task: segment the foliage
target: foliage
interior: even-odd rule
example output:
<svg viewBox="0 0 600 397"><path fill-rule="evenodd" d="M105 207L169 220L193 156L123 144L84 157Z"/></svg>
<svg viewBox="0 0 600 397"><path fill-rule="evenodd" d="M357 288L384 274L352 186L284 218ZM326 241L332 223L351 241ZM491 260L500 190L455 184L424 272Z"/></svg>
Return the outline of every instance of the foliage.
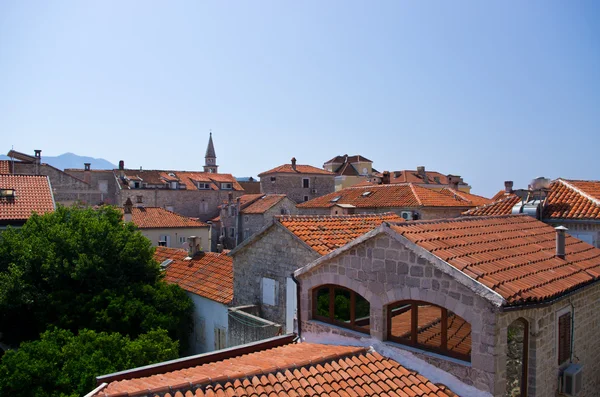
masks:
<svg viewBox="0 0 600 397"><path fill-rule="evenodd" d="M19 349L6 352L0 363L0 395L39 396L81 396L94 389L96 376L177 358L178 354L178 343L171 340L165 330L154 330L140 336L134 340L117 333L99 333L89 330L83 330L76 336L68 330L54 329L42 334L40 340L22 343Z"/></svg>
<svg viewBox="0 0 600 397"><path fill-rule="evenodd" d="M171 337L178 339L183 347L191 326L190 320L193 304L182 289L174 285L167 285L162 279L159 265L153 258L151 243L129 223L123 223L121 213L113 208L88 209L59 207L55 212L41 216L33 215L21 229L7 229L0 240L0 330L3 334L3 341L12 344L34 339L51 326L75 331L86 328L98 331L117 332L134 338L141 334L160 327L168 330Z"/></svg>

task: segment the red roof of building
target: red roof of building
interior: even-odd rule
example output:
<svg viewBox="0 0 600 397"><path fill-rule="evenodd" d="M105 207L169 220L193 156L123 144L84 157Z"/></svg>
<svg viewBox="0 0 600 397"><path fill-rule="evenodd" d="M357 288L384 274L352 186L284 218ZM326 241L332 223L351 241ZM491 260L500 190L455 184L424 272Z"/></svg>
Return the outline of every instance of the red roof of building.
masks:
<svg viewBox="0 0 600 397"><path fill-rule="evenodd" d="M296 165L294 170L291 164L284 164L270 170L263 172L258 175L260 177L265 176L271 174L281 173L296 174L318 174L335 176L335 174L320 168L315 167L310 165Z"/></svg>
<svg viewBox="0 0 600 397"><path fill-rule="evenodd" d="M410 183L408 184L388 184L368 186L355 186L347 188L301 203L296 206L299 208L328 208L336 204L349 204L359 208L378 208L382 207L409 208L432 207L456 207L463 208L476 207L475 203L466 198L466 195L455 195L442 193L438 191ZM478 203L482 198L480 196L469 195L477 198Z"/></svg>
<svg viewBox="0 0 600 397"><path fill-rule="evenodd" d="M209 227L211 226L196 219L189 218L175 213L159 207L132 207L132 221L139 229L154 228L192 228ZM123 208L119 209L123 212Z"/></svg>
<svg viewBox="0 0 600 397"><path fill-rule="evenodd" d="M177 182L185 185L185 190L198 190L197 183L208 183L210 186L210 190L220 190L220 183L232 183L232 190L239 191L244 190L241 186L231 174L211 173L206 172L184 171L154 170L139 170L127 169L123 171L126 178L130 180L144 182L150 185L165 185L171 182ZM130 188L120 178L122 188ZM119 170L113 171L118 174Z"/></svg>
<svg viewBox="0 0 600 397"><path fill-rule="evenodd" d="M0 190L4 190L8 189L14 191L14 196L0 197L0 221L26 221L34 212L40 215L54 211L55 207L53 195L48 177L46 176L22 175L12 175L0 174Z"/></svg>
<svg viewBox="0 0 600 397"><path fill-rule="evenodd" d="M170 396L224 396L290 396L294 397L311 396L398 396L441 397L457 396L444 385L436 385L419 373L407 369L395 361L382 356L375 351L360 347L328 345L308 343L294 343L272 348L260 350L169 372L160 372L154 375L111 382L95 396L128 396L144 392L151 396L161 395Z"/></svg>
<svg viewBox="0 0 600 397"><path fill-rule="evenodd" d="M384 222L402 222L404 219L393 213L379 214L350 215L330 216L303 215L295 216L280 216L276 217L277 221L303 241L315 251L321 255L325 255L334 250L344 245L379 226Z"/></svg>
<svg viewBox="0 0 600 397"><path fill-rule="evenodd" d="M443 187L439 192L448 196L453 197L458 197L465 200L470 202L475 205L483 205L488 204L493 201L482 196L477 195L465 192L448 187Z"/></svg>
<svg viewBox="0 0 600 397"><path fill-rule="evenodd" d="M268 195L264 195L259 199L254 201L240 211L245 214L264 214L268 210L286 198L286 195L280 194L270 194Z"/></svg>
<svg viewBox="0 0 600 397"><path fill-rule="evenodd" d="M522 201L521 198L516 195L512 194L504 194L497 199L491 203L485 204L469 210L463 213L464 215L479 216L511 215L512 211L512 208L517 204Z"/></svg>
<svg viewBox="0 0 600 397"><path fill-rule="evenodd" d="M350 163L363 162L371 162L372 164L372 161L364 157L365 156L357 155L350 156L346 155L339 155L325 162L324 164L337 163L342 163L346 162Z"/></svg>
<svg viewBox="0 0 600 397"><path fill-rule="evenodd" d="M571 236L566 235L566 257L562 259L556 256L556 232L553 227L528 216L520 215L510 215L493 217L469 217L429 221L414 221L391 226L392 229L480 283L486 286L503 297L509 305L546 301L600 279L600 250Z"/></svg>
<svg viewBox="0 0 600 397"><path fill-rule="evenodd" d="M11 172L11 162L8 160L0 160L0 174L10 174Z"/></svg>
<svg viewBox="0 0 600 397"><path fill-rule="evenodd" d="M197 254L192 258L187 261L188 253L186 250L163 247L158 246L155 251L154 258L160 263L170 260L172 261L167 266L165 272L165 280L170 283L176 284L187 291L214 301L225 304L229 304L233 299L233 259L225 253L202 252ZM211 242L205 242L207 245Z"/></svg>
<svg viewBox="0 0 600 397"><path fill-rule="evenodd" d="M449 185L448 175L446 175L436 171L424 171L425 177L416 170L402 170L398 171L390 171L390 184L409 183L439 185ZM377 185L378 183L374 181L363 181L354 186L360 186ZM382 173L374 173L374 175L380 178L382 177ZM460 182L459 185L468 185L464 182Z"/></svg>

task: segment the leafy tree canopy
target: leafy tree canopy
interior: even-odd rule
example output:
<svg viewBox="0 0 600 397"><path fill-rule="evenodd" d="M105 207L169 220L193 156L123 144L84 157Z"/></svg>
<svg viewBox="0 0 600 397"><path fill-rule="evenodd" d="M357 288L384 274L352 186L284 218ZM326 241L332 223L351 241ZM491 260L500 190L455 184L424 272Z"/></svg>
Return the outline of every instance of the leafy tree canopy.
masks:
<svg viewBox="0 0 600 397"><path fill-rule="evenodd" d="M159 265L153 258L153 249L150 242L129 223L123 223L121 212L111 207L88 209L59 207L55 212L41 216L33 215L21 229L9 229L3 232L0 241L0 331L3 335L3 342L14 344L35 338L51 326L74 331L86 328L98 331L117 332L133 338L158 327L168 330L171 337L180 340L183 348L191 326L189 318L194 305L182 289L175 285L168 285L162 279Z"/></svg>
<svg viewBox="0 0 600 397"><path fill-rule="evenodd" d="M96 387L95 377L101 374L105 374L177 358L178 354L178 342L171 341L166 330L154 330L140 336L134 340L117 333L100 333L90 330L81 330L78 336L67 330L53 329L42 334L40 340L22 343L19 349L6 352L0 363L0 396L79 396L84 395Z"/></svg>

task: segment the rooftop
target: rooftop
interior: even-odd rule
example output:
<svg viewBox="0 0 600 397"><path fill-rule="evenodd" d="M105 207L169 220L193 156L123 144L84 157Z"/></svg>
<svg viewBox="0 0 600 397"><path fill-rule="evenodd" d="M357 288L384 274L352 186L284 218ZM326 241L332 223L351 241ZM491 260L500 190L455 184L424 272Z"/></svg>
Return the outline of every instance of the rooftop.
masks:
<svg viewBox="0 0 600 397"><path fill-rule="evenodd" d="M10 160L0 160L0 174L10 174L11 172L11 164Z"/></svg>
<svg viewBox="0 0 600 397"><path fill-rule="evenodd" d="M324 396L372 396L376 395L434 397L457 396L444 385L436 385L419 373L407 369L395 361L382 356L376 352L362 347L341 346L306 343L289 343L284 345L250 351L244 346L221 353L213 353L215 360L210 362L210 355L196 358L208 362L171 371L161 371L160 367L155 368L155 374L136 378L112 381L95 396L129 396L145 392L151 396L162 394L169 397L186 395L205 396Z"/></svg>
<svg viewBox="0 0 600 397"><path fill-rule="evenodd" d="M26 221L34 212L40 215L54 211L55 207L54 199L50 183L47 176L22 175L12 175L0 174L0 207L0 221Z"/></svg>
<svg viewBox="0 0 600 397"><path fill-rule="evenodd" d="M159 207L132 207L132 221L139 229L154 228L189 228L210 227L210 225L195 219L183 216ZM123 212L123 208L119 208L122 212Z"/></svg>
<svg viewBox="0 0 600 397"><path fill-rule="evenodd" d="M244 214L262 214L286 198L286 195L280 194L270 194L268 195L263 195L258 199L254 201L240 211Z"/></svg>
<svg viewBox="0 0 600 397"><path fill-rule="evenodd" d="M276 218L281 225L286 228L309 246L315 251L321 255L325 255L379 226L384 222L402 222L404 219L393 213L386 213L384 214L346 215L334 216L317 216L313 215L285 216L279 216Z"/></svg>
<svg viewBox="0 0 600 397"><path fill-rule="evenodd" d="M240 191L244 190L241 186L231 174L214 173L195 171L154 170L144 170L124 169L123 172L126 178L133 181L145 182L149 185L165 185L170 182L177 182L185 185L185 190L197 190L197 183L207 183L211 186L209 190L220 190L220 183L232 183L232 190ZM130 187L119 178L121 183L121 187L126 189ZM113 170L117 175L121 170Z"/></svg>
<svg viewBox="0 0 600 397"><path fill-rule="evenodd" d="M334 176L335 174L320 168L315 167L310 165L295 165L295 169L291 164L284 164L270 170L260 173L257 177L262 177L267 175L280 173L293 174L314 174L329 175Z"/></svg>
<svg viewBox="0 0 600 397"><path fill-rule="evenodd" d="M600 279L600 250L576 238L566 235L566 255L564 259L556 256L556 232L553 227L535 219L524 215L507 215L508 216L473 217L428 221L407 222L390 226L393 230L485 286L502 296L508 305L515 305L547 301Z"/></svg>
<svg viewBox="0 0 600 397"><path fill-rule="evenodd" d="M358 208L375 208L384 207L407 208L432 207L454 207L465 208L474 207L480 202L487 199L482 197L463 193L455 194L438 191L410 183L402 184L388 184L350 187L298 204L297 208L329 208L336 203L353 205Z"/></svg>
<svg viewBox="0 0 600 397"><path fill-rule="evenodd" d="M390 184L405 183L428 184L435 185L449 185L448 175L446 175L436 171L425 171L419 172L419 170L401 170L397 171L390 171ZM365 181L359 184L360 186L365 185L372 185L377 183ZM467 185L465 182L461 181L458 185ZM377 173L376 176L381 177L383 173Z"/></svg>
<svg viewBox="0 0 600 397"><path fill-rule="evenodd" d="M176 284L187 291L214 301L225 304L229 304L233 299L233 259L224 253L202 252L196 254L193 258L186 260L188 253L186 250L163 247L156 247L154 258L160 263L171 260L165 271L165 280L170 283ZM203 242L207 245L211 242Z"/></svg>
<svg viewBox="0 0 600 397"><path fill-rule="evenodd" d="M368 159L363 156L359 155L348 156L347 154L343 155L339 155L325 162L324 164L337 163L342 163L346 162L350 163L363 162L371 162L372 164L372 161Z"/></svg>

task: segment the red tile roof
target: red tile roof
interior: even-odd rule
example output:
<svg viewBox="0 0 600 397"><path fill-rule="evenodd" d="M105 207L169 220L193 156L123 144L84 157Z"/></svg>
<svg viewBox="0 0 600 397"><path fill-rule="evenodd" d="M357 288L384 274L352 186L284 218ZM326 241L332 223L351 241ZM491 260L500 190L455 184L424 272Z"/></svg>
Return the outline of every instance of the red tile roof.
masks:
<svg viewBox="0 0 600 397"><path fill-rule="evenodd" d="M132 207L132 221L139 229L154 228L191 228L210 227L210 225L195 219L183 216L159 207ZM123 208L119 209L123 212Z"/></svg>
<svg viewBox="0 0 600 397"><path fill-rule="evenodd" d="M499 198L491 203L482 205L464 212L464 215L479 216L508 215L512 214L512 208L517 204L522 201L521 198L514 194L505 195L499 196Z"/></svg>
<svg viewBox="0 0 600 397"><path fill-rule="evenodd" d="M390 171L390 184L409 183L439 185L449 185L448 176L436 171L425 171L426 180L415 170L401 170L399 171ZM355 186L364 186L378 184L375 182L363 181ZM374 175L380 178L382 177L382 173L374 173ZM464 181L458 184L461 185L467 185Z"/></svg>
<svg viewBox="0 0 600 397"><path fill-rule="evenodd" d="M170 283L176 284L185 290L195 294L223 304L229 304L233 299L233 259L224 253L202 252L187 261L188 253L186 250L163 247L156 247L154 257L160 264L167 260L173 260L166 268L165 275L165 280Z"/></svg>
<svg viewBox="0 0 600 397"><path fill-rule="evenodd" d="M241 210L241 214L264 214L268 210L286 198L286 195L274 194L265 195L260 198Z"/></svg>
<svg viewBox="0 0 600 397"><path fill-rule="evenodd" d="M339 155L325 162L324 164L337 163L342 163L347 162L351 163L362 162L371 162L372 164L372 161L368 159L363 156L359 155L347 156L349 155Z"/></svg>
<svg viewBox="0 0 600 397"><path fill-rule="evenodd" d="M327 345L307 343L296 343L258 351L179 370L144 377L111 382L95 396L126 396L143 391L152 397L164 392L166 396L215 396L290 396L294 397L311 396L400 396L441 397L457 396L444 385L436 385L419 373L407 369L395 361L382 356L374 351L359 347Z"/></svg>
<svg viewBox="0 0 600 397"><path fill-rule="evenodd" d="M567 235L566 240L566 256L564 260L555 255L556 233L553 227L527 216L521 215L510 215L493 217L470 217L431 221L414 221L391 226L392 229L480 283L495 291L505 299L508 305L513 305L550 300L577 288L600 279L600 249Z"/></svg>
<svg viewBox="0 0 600 397"><path fill-rule="evenodd" d="M384 214L346 215L334 216L319 216L311 215L289 216L277 216L276 220L308 245L315 251L321 255L325 255L334 250L344 245L379 226L384 222L402 222L404 219L393 213L386 213Z"/></svg>
<svg viewBox="0 0 600 397"><path fill-rule="evenodd" d="M335 176L335 174L320 168L315 167L310 165L296 165L296 169L293 169L291 164L284 164L269 170L258 174L259 177L265 176L271 174L281 173L300 174L318 174Z"/></svg>
<svg viewBox="0 0 600 397"><path fill-rule="evenodd" d="M11 172L11 164L10 160L0 160L0 174L10 174Z"/></svg>
<svg viewBox="0 0 600 397"><path fill-rule="evenodd" d="M590 219L595 220L600 219L600 181L587 181L558 179L551 184L549 193L544 206L543 218L574 219Z"/></svg>
<svg viewBox="0 0 600 397"><path fill-rule="evenodd" d="M0 221L24 221L28 219L33 212L37 213L41 215L55 210L53 195L48 177L46 176L20 175L10 175L2 174L0 177L0 189L14 189L14 198L10 197L0 197Z"/></svg>
<svg viewBox="0 0 600 397"><path fill-rule="evenodd" d="M230 174L211 173L205 172L183 171L155 170L138 170L126 169L124 172L126 178L130 180L144 182L150 185L164 185L170 182L178 182L185 185L185 190L197 190L197 183L209 183L211 190L220 190L220 183L232 183L232 190L239 191L244 190L234 177ZM129 188L127 184L123 183L119 177L123 188ZM121 171L115 170L116 175Z"/></svg>
<svg viewBox="0 0 600 397"><path fill-rule="evenodd" d="M456 196L470 202L475 205L483 205L488 204L493 201L482 196L477 195L460 191L449 187L443 187L439 192L448 196L454 197Z"/></svg>
<svg viewBox="0 0 600 397"><path fill-rule="evenodd" d="M336 204L348 204L353 205L358 208L376 208L385 207L408 208L433 207L453 207L464 208L475 207L476 204L460 195L446 194L414 184L390 184L367 186L355 186L347 188L301 203L296 206L299 208L328 208ZM478 196L468 195L477 197L477 201L484 199Z"/></svg>

